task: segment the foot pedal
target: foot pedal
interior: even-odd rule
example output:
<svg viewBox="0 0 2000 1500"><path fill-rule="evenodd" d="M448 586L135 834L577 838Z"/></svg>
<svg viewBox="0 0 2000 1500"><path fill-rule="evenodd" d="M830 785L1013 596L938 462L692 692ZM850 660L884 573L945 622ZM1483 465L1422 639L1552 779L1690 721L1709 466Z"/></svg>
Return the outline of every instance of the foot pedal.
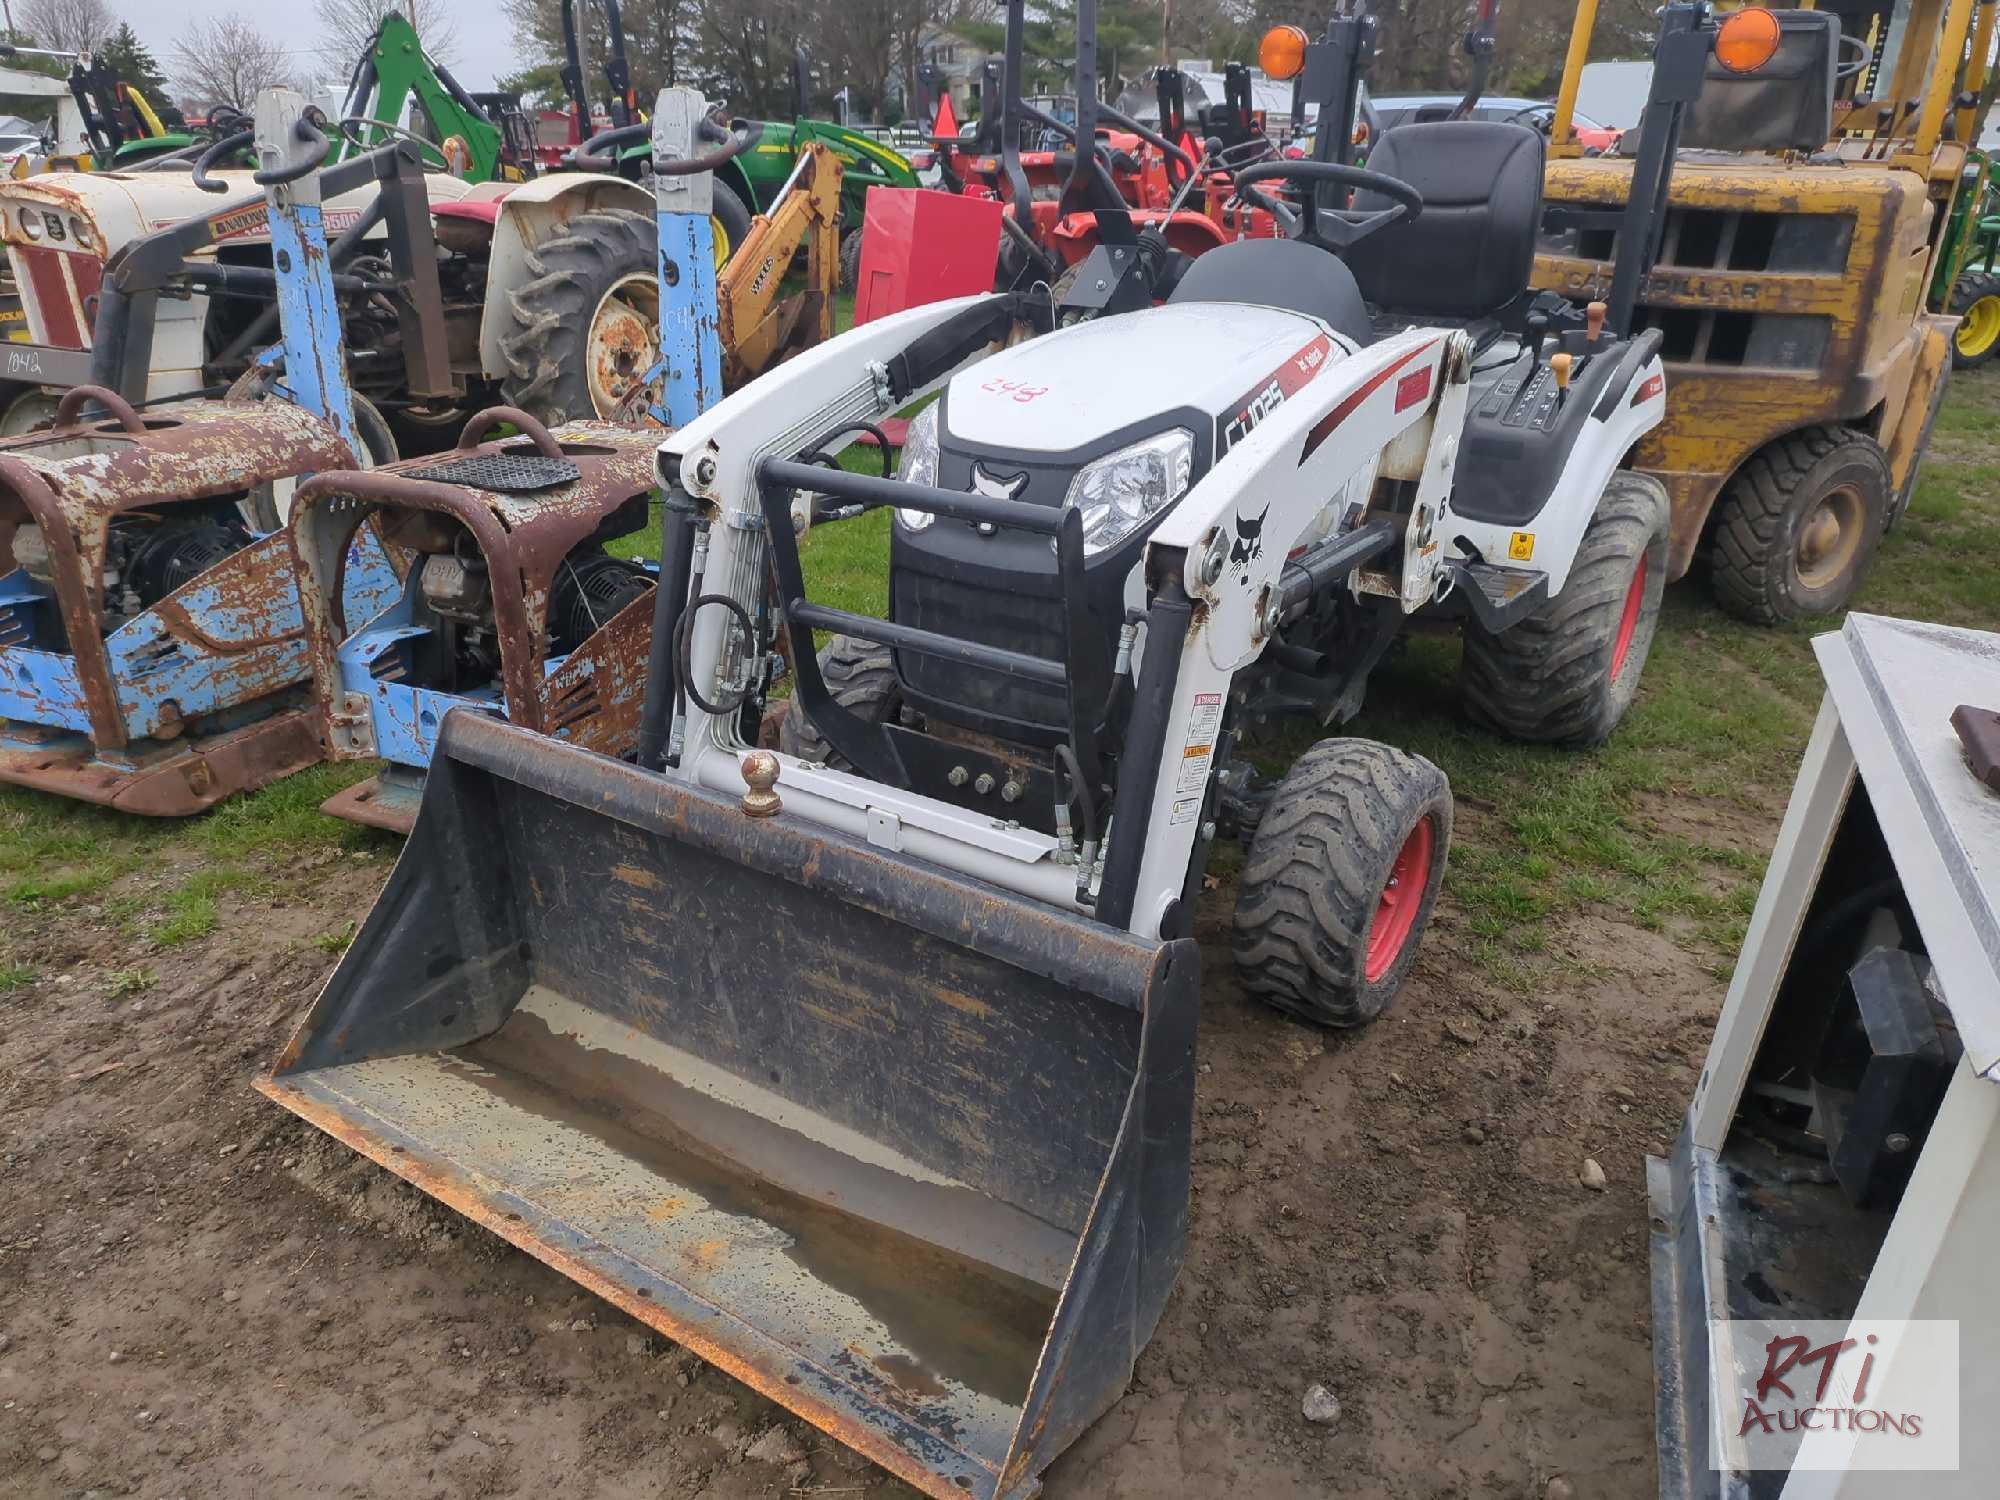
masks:
<svg viewBox="0 0 2000 1500"><path fill-rule="evenodd" d="M1542 571L1463 560L1454 560L1447 565L1465 594L1474 614L1487 629L1496 632L1504 630L1533 612L1549 598L1548 575Z"/></svg>

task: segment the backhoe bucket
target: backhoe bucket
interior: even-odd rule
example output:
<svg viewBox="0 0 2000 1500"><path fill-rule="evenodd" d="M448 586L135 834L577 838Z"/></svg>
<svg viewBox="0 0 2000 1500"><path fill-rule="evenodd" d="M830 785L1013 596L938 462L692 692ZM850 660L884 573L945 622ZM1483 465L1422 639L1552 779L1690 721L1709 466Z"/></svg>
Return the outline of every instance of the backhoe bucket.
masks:
<svg viewBox="0 0 2000 1500"><path fill-rule="evenodd" d="M738 802L467 712L449 715L411 839L383 895L261 1091L934 1496L1031 1496L1041 1470L1122 1394L1179 1268L1185 1241L1199 957L1192 941L1146 941L815 827L792 814L749 818Z"/></svg>

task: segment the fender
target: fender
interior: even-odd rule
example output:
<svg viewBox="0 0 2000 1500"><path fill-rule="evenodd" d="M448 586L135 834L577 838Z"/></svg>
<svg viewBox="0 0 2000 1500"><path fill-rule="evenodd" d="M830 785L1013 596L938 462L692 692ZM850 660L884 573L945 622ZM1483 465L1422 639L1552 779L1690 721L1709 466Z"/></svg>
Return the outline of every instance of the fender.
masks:
<svg viewBox="0 0 2000 1500"><path fill-rule="evenodd" d="M1228 242L1230 237L1217 222L1204 213L1191 209L1184 209L1170 216L1165 211L1156 209L1134 209L1129 213L1135 228L1162 227L1171 248L1192 257ZM1062 218L1045 231L1067 264L1074 265L1084 259L1097 244L1097 230L1094 216L1089 213L1074 213Z"/></svg>
<svg viewBox="0 0 2000 1500"><path fill-rule="evenodd" d="M494 225L481 325L480 360L483 375L498 380L508 372L500 347L506 297L532 277L526 259L535 246L558 232L573 216L613 208L625 208L652 220L655 206L653 196L639 186L613 174L572 173L542 176L520 185L490 183L474 188L462 201L500 201L500 210Z"/></svg>
<svg viewBox="0 0 2000 1500"><path fill-rule="evenodd" d="M1645 362L1602 419L1593 411L1571 450L1546 505L1525 528L1476 521L1454 511L1447 543L1461 535L1470 540L1489 563L1527 565L1546 572L1550 597L1560 593L1604 488L1640 438L1663 422L1666 406L1666 374L1657 354ZM1515 537L1526 536L1530 557L1519 557Z"/></svg>

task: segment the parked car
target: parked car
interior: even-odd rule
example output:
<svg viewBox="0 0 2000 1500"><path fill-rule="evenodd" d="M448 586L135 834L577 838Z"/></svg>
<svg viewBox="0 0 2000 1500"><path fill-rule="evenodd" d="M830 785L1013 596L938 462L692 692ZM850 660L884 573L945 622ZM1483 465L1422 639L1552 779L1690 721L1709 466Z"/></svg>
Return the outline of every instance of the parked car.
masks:
<svg viewBox="0 0 2000 1500"><path fill-rule="evenodd" d="M1425 123L1449 118L1461 102L1460 95L1423 95L1379 96L1373 101L1385 130L1404 123ZM1555 109L1552 101L1523 98L1483 96L1472 109L1470 119L1490 121L1505 121L1530 125L1548 134ZM1573 114L1573 127L1577 139L1587 150L1608 151L1615 147L1621 132L1587 117L1580 111Z"/></svg>

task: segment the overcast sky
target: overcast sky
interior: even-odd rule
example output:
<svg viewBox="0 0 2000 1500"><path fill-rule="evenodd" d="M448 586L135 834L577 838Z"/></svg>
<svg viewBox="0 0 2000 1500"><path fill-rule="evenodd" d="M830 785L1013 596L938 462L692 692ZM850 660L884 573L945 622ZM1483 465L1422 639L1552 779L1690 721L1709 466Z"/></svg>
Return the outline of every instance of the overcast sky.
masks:
<svg viewBox="0 0 2000 1500"><path fill-rule="evenodd" d="M252 17L260 28L295 48L301 71L313 71L325 80L344 85L355 58L318 50L322 40L311 0L167 0L109 0L113 13L129 22L171 77L173 44L193 19L236 11ZM453 73L467 89L486 89L499 76L519 69L510 24L493 0L444 0L458 21L456 45L450 63Z"/></svg>

